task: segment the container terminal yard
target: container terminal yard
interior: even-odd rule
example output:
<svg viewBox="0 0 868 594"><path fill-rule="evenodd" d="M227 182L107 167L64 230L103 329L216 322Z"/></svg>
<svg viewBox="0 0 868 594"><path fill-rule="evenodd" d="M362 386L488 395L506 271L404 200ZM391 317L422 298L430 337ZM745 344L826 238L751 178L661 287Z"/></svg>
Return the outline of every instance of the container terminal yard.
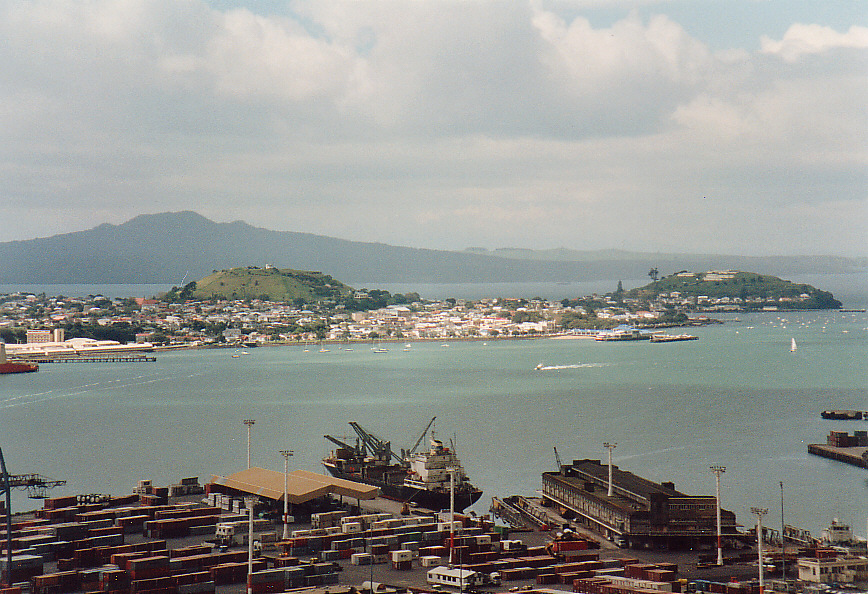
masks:
<svg viewBox="0 0 868 594"><path fill-rule="evenodd" d="M719 566L708 519L716 517L707 497L685 496L669 484L656 484L598 461L582 460L561 467L561 472L543 474L542 497L492 499L492 516L429 511L379 497L376 487L303 471L283 473L253 468L227 476L214 476L203 487L195 477L162 488L142 480L128 496L84 495L44 499L42 509L12 515L2 533L2 594L29 592L36 594L86 592L155 594L300 592L348 594L375 592L578 592L586 594L659 594L663 592L713 592L717 594L760 594L765 590L793 592L865 592L868 570L867 551L845 546L853 539L848 527L838 524L828 546L792 528L786 535L784 555L774 531L764 530L762 573L755 544L755 532L737 533L734 514L727 512Z"/></svg>

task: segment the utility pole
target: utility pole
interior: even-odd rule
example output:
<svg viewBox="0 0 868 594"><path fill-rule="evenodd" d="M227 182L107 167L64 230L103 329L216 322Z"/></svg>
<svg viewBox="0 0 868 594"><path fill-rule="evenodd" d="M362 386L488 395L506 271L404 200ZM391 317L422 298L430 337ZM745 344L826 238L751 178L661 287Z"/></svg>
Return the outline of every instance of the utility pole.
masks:
<svg viewBox="0 0 868 594"><path fill-rule="evenodd" d="M282 537L284 541L290 539L289 528L288 490L288 459L295 453L291 450L281 450L280 452L283 456L285 461L284 474L284 513L283 520L284 524Z"/></svg>
<svg viewBox="0 0 868 594"><path fill-rule="evenodd" d="M247 426L247 468L250 469L251 467L251 427L255 424L255 420L251 419L246 419L242 422Z"/></svg>
<svg viewBox="0 0 868 594"><path fill-rule="evenodd" d="M759 594L764 594L764 569L762 529L762 517L768 513L768 509L764 508L752 507L750 512L757 516L757 525L756 529L757 533L758 557L759 563Z"/></svg>
<svg viewBox="0 0 868 594"><path fill-rule="evenodd" d="M608 449L608 489L607 496L612 498L613 494L613 474L612 455L612 451L617 445L617 443L604 442L603 446Z"/></svg>
<svg viewBox="0 0 868 594"><path fill-rule="evenodd" d="M709 467L716 476L716 511L717 533L717 549L718 551L717 562L718 567L723 565L722 539L721 536L722 529L721 522L721 510L720 487L720 475L725 473L726 468L723 466L718 466L717 465Z"/></svg>

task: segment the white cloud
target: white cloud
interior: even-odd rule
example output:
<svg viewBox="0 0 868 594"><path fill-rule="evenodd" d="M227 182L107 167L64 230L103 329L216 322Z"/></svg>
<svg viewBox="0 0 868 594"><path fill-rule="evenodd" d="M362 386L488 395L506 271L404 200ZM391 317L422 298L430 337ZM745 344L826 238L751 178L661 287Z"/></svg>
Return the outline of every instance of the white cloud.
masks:
<svg viewBox="0 0 868 594"><path fill-rule="evenodd" d="M704 217L720 218L731 209L758 217L752 229L798 223L818 231L840 225L843 233L813 239L821 252L824 240L843 246L860 244L853 231L866 200L866 28L855 26L843 33L815 25L793 25L779 42L764 38L760 53L737 47L717 54L658 3L656 17L626 12L603 27L562 3L299 1L273 14L259 14L255 6L222 11L196 0L41 0L0 3L0 219L28 221L15 229L0 228L0 241L65 230L64 223L83 229L94 223L93 212L115 223L144 211L193 209L219 220L243 219L267 227L431 247L459 247L476 233L487 245L654 248L663 227L720 229ZM632 244L611 246L606 225L586 226L586 221L618 220ZM28 216L28 206L37 202L54 215ZM707 238L696 236L685 249L701 249Z"/></svg>
<svg viewBox="0 0 868 594"><path fill-rule="evenodd" d="M853 26L845 33L840 33L829 27L813 24L793 24L779 42L764 36L760 39L763 53L779 55L788 62L793 62L806 55L819 54L833 49L842 48L864 49L868 48L868 27Z"/></svg>

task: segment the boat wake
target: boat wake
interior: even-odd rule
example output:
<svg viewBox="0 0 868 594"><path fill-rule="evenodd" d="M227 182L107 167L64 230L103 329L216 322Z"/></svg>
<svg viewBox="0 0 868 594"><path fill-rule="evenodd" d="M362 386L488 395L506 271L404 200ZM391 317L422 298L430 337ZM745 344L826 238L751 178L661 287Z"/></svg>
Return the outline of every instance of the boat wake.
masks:
<svg viewBox="0 0 868 594"><path fill-rule="evenodd" d="M607 365L602 363L582 363L580 364L556 365L542 365L537 367L537 370L542 371L573 369L590 368L603 367Z"/></svg>
<svg viewBox="0 0 868 594"><path fill-rule="evenodd" d="M5 409L42 403L65 398L84 396L114 390L118 390L171 380L173 376L160 373L137 376L125 379L116 378L111 380L89 383L78 386L72 386L68 389L63 391L53 390L13 396L6 398L0 398L0 409ZM193 373L189 377L204 375L201 373Z"/></svg>

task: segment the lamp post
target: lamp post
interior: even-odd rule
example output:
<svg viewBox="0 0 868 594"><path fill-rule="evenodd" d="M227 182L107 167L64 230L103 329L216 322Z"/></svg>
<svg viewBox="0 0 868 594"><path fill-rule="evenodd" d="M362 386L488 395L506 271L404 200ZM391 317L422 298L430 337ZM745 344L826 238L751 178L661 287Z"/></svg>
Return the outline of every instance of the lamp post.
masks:
<svg viewBox="0 0 868 594"><path fill-rule="evenodd" d="M290 456L293 456L294 452L291 450L281 450L280 452L283 456L285 461L284 468L284 510L283 521L284 523L282 540L287 540L290 538L289 529L288 489L288 460Z"/></svg>
<svg viewBox="0 0 868 594"><path fill-rule="evenodd" d="M252 583L254 543L253 535L254 519L254 509L257 499L256 497L246 497L245 502L249 509L248 543L248 568L247 591L248 594L252 594Z"/></svg>
<svg viewBox="0 0 868 594"><path fill-rule="evenodd" d="M613 474L612 455L612 451L617 445L617 443L612 443L606 442L602 445L608 449L608 489L607 496L612 498L613 494Z"/></svg>
<svg viewBox="0 0 868 594"><path fill-rule="evenodd" d="M764 564L762 546L762 517L768 513L768 509L762 508L752 507L751 512L757 516L757 541L758 549L759 571L759 594L764 594Z"/></svg>
<svg viewBox="0 0 868 594"><path fill-rule="evenodd" d="M717 562L718 567L723 565L723 556L721 538L722 527L721 522L720 484L720 475L725 473L726 468L723 466L719 466L715 465L710 467L711 471L716 475L716 512L717 534L717 549L718 551Z"/></svg>
<svg viewBox="0 0 868 594"><path fill-rule="evenodd" d="M246 419L242 422L247 426L247 468L250 469L251 467L251 427L255 424L255 420L251 419Z"/></svg>

